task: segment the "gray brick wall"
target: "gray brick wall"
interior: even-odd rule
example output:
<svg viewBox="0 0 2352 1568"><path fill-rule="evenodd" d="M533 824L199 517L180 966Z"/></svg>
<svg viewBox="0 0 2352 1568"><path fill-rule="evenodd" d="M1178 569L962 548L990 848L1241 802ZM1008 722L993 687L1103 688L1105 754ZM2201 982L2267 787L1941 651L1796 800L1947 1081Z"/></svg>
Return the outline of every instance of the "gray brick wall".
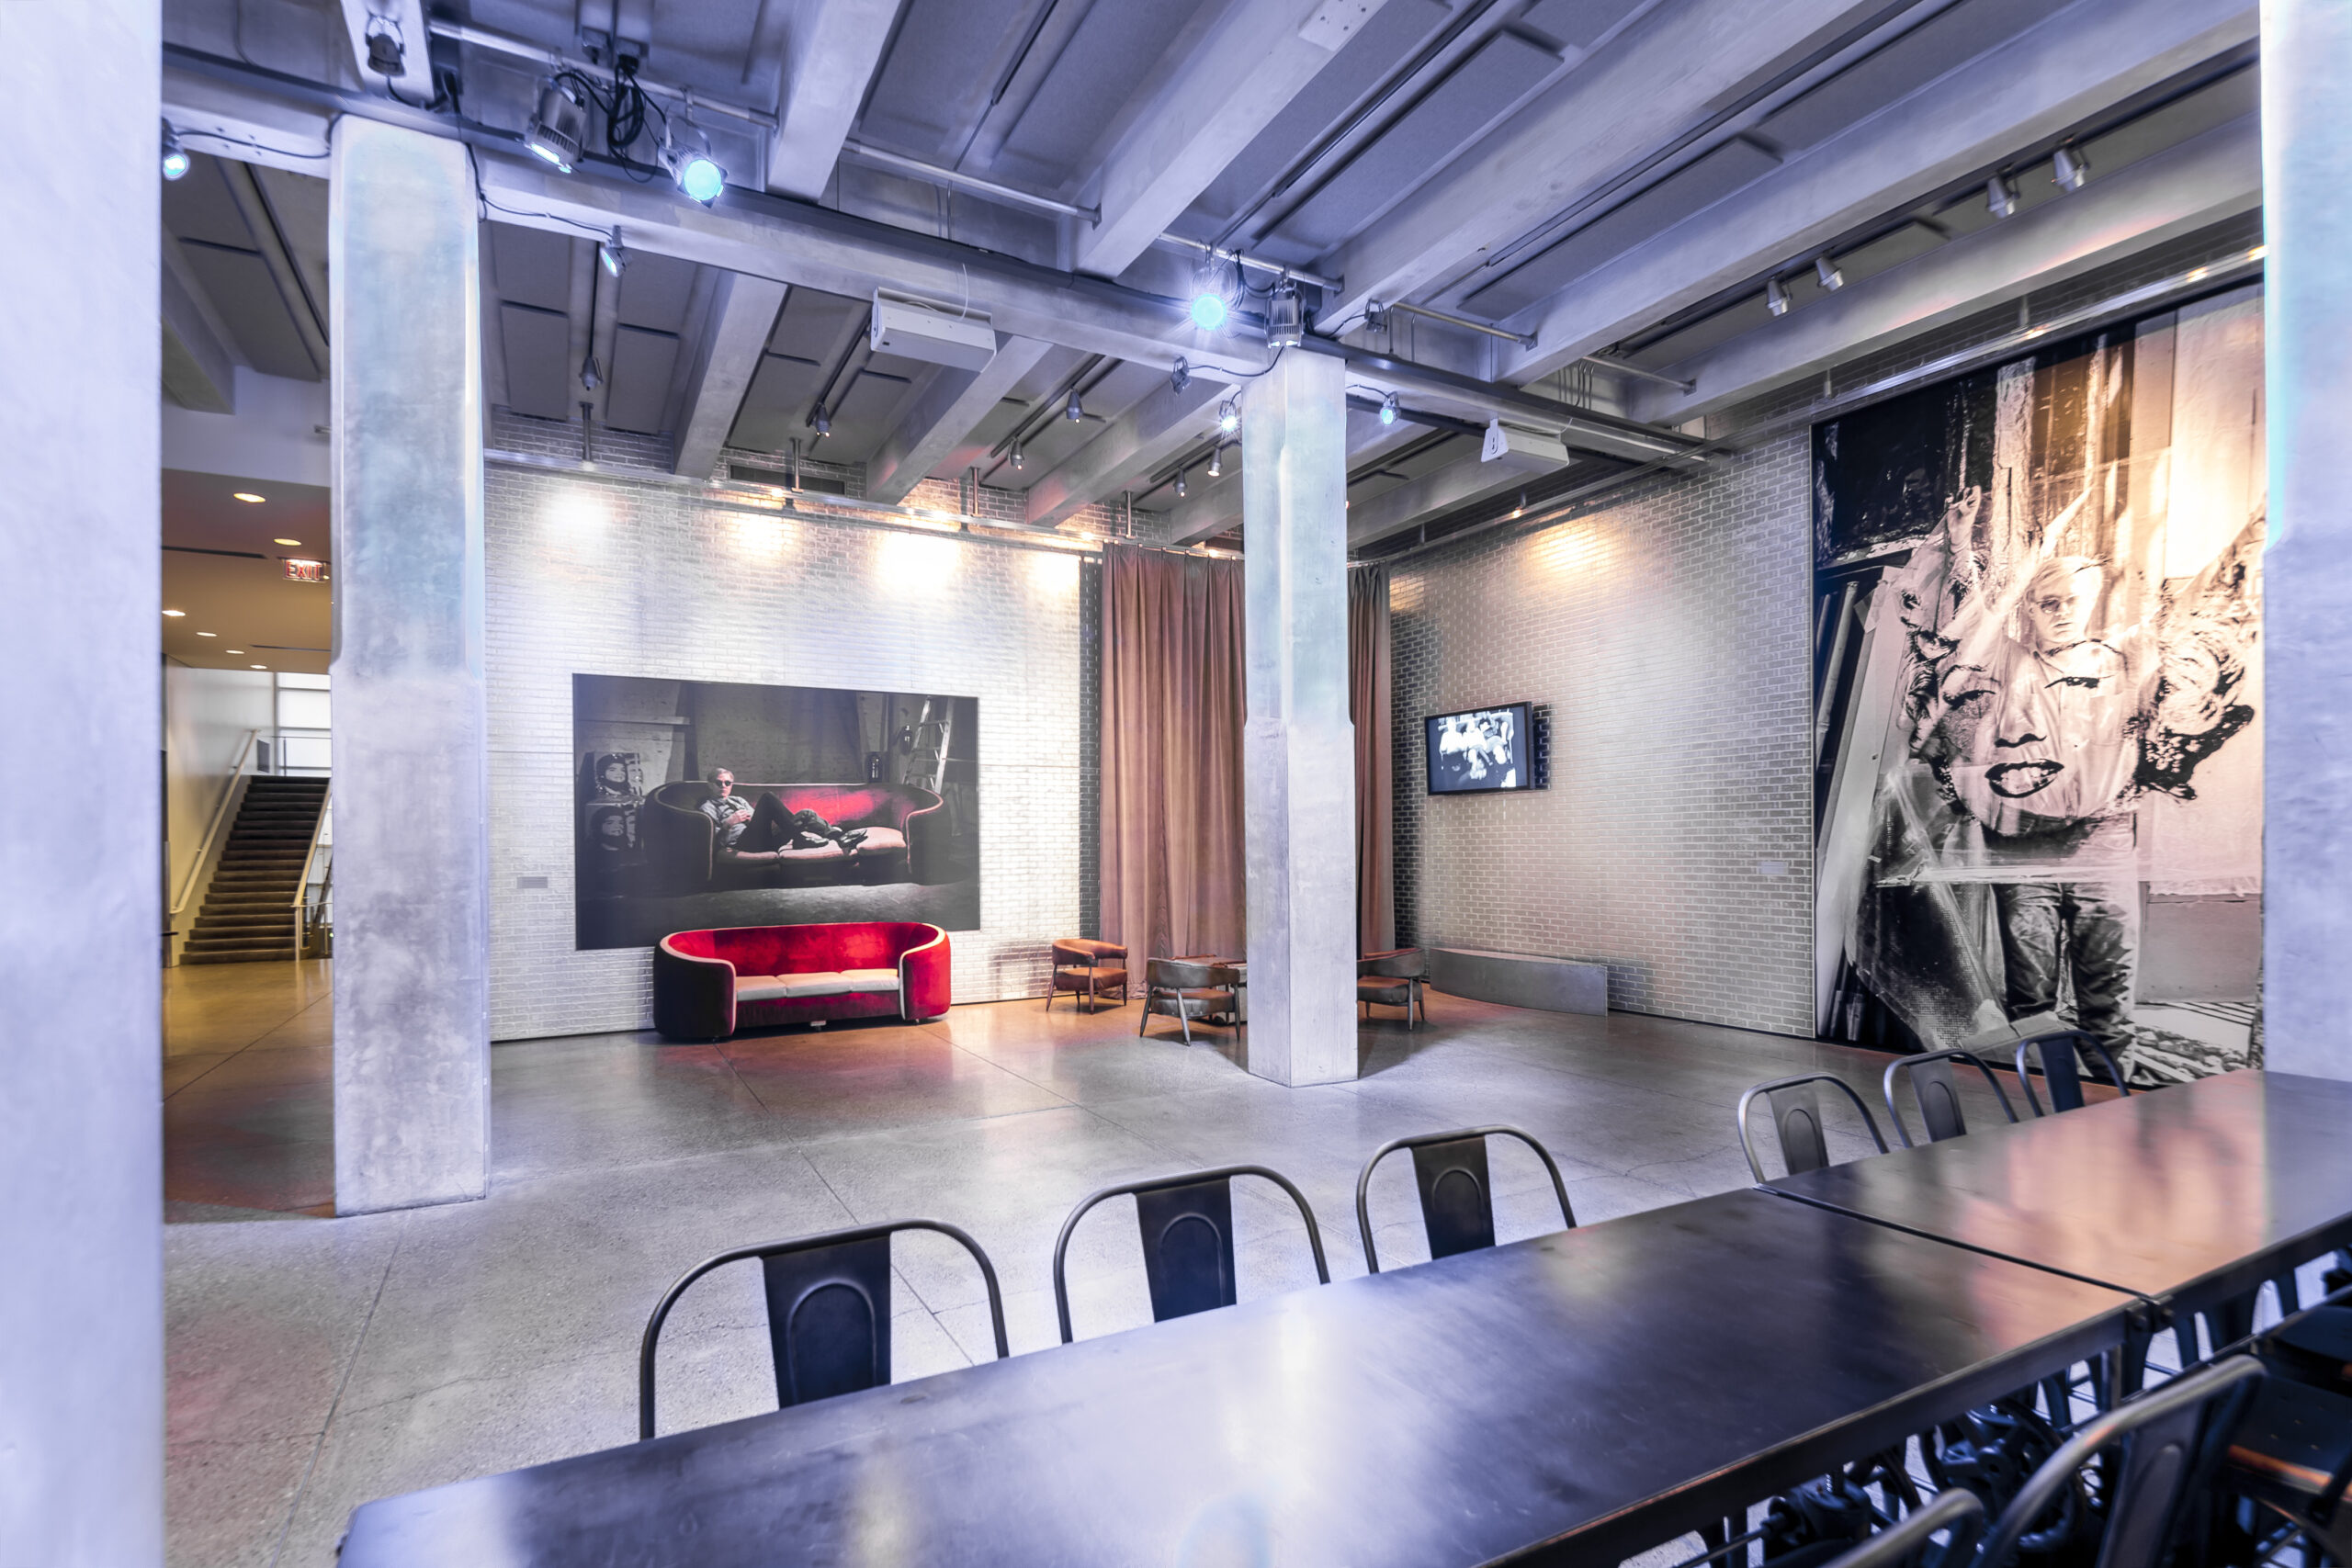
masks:
<svg viewBox="0 0 2352 1568"><path fill-rule="evenodd" d="M1612 1008L1807 1036L1813 1033L1809 439L1802 431L1724 459L1701 476L1654 479L1566 521L1527 534L1490 533L1397 563L1391 580L1399 941L1537 953L1607 963ZM1426 794L1422 720L1425 715L1521 699L1549 707L1552 787L1522 795L1430 797Z"/></svg>
<svg viewBox="0 0 2352 1568"><path fill-rule="evenodd" d="M981 931L953 937L955 997L960 1001L1043 994L1050 940L1080 930L1078 861L1084 731L1080 723L1080 560L1069 553L727 509L678 490L601 476L492 466L485 478L490 689L492 1034L497 1040L650 1026L650 962L646 951L573 951L571 676L579 672L966 694L980 699ZM498 426L493 445L531 434ZM618 465L598 432L600 466Z"/></svg>

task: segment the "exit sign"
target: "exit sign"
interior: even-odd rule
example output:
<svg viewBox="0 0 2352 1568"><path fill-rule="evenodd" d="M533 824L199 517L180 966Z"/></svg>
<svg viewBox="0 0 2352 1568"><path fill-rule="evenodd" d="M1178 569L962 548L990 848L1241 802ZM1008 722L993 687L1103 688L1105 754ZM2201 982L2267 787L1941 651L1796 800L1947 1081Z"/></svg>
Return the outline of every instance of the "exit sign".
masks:
<svg viewBox="0 0 2352 1568"><path fill-rule="evenodd" d="M325 580L323 563L317 560L288 558L283 560L285 575L288 581L307 582L322 582Z"/></svg>

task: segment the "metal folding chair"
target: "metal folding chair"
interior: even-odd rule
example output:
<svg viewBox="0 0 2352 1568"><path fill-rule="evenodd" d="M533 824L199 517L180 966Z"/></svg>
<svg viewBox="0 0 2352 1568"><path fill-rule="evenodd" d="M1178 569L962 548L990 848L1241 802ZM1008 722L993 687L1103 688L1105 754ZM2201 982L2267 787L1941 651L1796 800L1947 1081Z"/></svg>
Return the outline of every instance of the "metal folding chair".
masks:
<svg viewBox="0 0 2352 1568"><path fill-rule="evenodd" d="M889 1383L891 1360L890 1236L915 1228L937 1232L957 1242L974 1257L986 1286L997 1358L1009 1355L1001 1291L994 1269L984 1250L964 1231L944 1223L917 1219L884 1223L723 1252L692 1268L671 1287L650 1315L641 1343L639 1363L640 1440L655 1436L655 1360L659 1337L667 1316L686 1289L707 1273L728 1263L756 1258L762 1262L771 1345L779 1408Z"/></svg>
<svg viewBox="0 0 2352 1568"><path fill-rule="evenodd" d="M1915 1147L1898 1108L1896 1092L1898 1074L1908 1070L1913 1096L1929 1142L1964 1135L1968 1131L1950 1065L1957 1060L1976 1067L1992 1088L2009 1123L2020 1121L1989 1066L1969 1051L1954 1049L1907 1055L1890 1065L1883 1075L1883 1092L1895 1134L1905 1148Z"/></svg>
<svg viewBox="0 0 2352 1568"><path fill-rule="evenodd" d="M1330 1282L1315 1214L1302 1192L1287 1179L1262 1165L1235 1165L1113 1186L1088 1196L1069 1216L1057 1241L1051 1271L1062 1343L1074 1342L1066 1277L1066 1251L1078 1222L1093 1207L1110 1198L1128 1194L1135 1196L1148 1284L1155 1323L1238 1303L1230 1179L1246 1174L1272 1181L1291 1196L1302 1214L1320 1283Z"/></svg>
<svg viewBox="0 0 2352 1568"><path fill-rule="evenodd" d="M1793 1076L1757 1085L1741 1097L1736 1113L1741 1146L1758 1183L1767 1180L1750 1135L1748 1122L1749 1106L1758 1094L1765 1096L1777 1129L1787 1174L1795 1175L1829 1166L1818 1096L1813 1086L1823 1081L1833 1085L1853 1103L1879 1152L1888 1152L1889 1146L1859 1093L1835 1075L1825 1072Z"/></svg>
<svg viewBox="0 0 2352 1568"><path fill-rule="evenodd" d="M2132 1093L2112 1056L2097 1038L2079 1030L2053 1031L2021 1041L2016 1048L2015 1066L2034 1116L2081 1109L2086 1102L2077 1053L2096 1058L2121 1096ZM2050 1112L2045 1112L2033 1087L2030 1060L2039 1046L2042 1075L2051 1100Z"/></svg>
<svg viewBox="0 0 2352 1568"><path fill-rule="evenodd" d="M1400 1149L1411 1149L1424 1224L1432 1260L1495 1245L1492 1196L1487 1145L1489 1135L1514 1136L1532 1149L1549 1174L1567 1229L1577 1224L1557 1166L1544 1145L1526 1132L1504 1124L1394 1139L1380 1147L1363 1168L1357 1186L1355 1205L1369 1272L1381 1271L1368 1211L1368 1186L1375 1168L1385 1156Z"/></svg>

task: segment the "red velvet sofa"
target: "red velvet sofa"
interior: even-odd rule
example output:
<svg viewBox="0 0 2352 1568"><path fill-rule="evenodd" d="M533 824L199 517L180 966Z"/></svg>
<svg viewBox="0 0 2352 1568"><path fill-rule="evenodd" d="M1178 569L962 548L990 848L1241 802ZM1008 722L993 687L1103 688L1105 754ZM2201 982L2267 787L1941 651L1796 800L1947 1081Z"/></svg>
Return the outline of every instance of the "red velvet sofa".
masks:
<svg viewBox="0 0 2352 1568"><path fill-rule="evenodd" d="M654 953L655 1026L667 1041L725 1040L740 1028L837 1019L896 1016L915 1022L944 1014L951 1003L949 941L944 930L925 923L880 921L717 929L674 932L662 939Z"/></svg>
<svg viewBox="0 0 2352 1568"><path fill-rule="evenodd" d="M780 852L762 862L735 862L717 850L717 826L698 807L714 794L707 782L680 780L651 791L639 822L651 888L671 896L743 887L824 886L855 882L933 884L949 880L952 845L946 814L940 795L913 786L874 784L737 784L735 794L754 803L762 794L775 794L787 810L812 810L836 827L870 829L858 850L845 854L838 846Z"/></svg>

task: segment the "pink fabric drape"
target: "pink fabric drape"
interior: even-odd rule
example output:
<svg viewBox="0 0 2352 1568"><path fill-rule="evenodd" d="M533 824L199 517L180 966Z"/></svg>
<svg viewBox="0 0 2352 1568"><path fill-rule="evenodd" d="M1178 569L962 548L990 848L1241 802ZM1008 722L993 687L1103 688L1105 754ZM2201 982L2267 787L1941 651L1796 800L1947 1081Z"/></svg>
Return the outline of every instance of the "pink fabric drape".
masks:
<svg viewBox="0 0 2352 1568"><path fill-rule="evenodd" d="M1396 947L1393 859L1393 786L1389 584L1386 566L1351 568L1349 573L1350 717L1353 725L1356 790L1357 930L1360 953L1385 952Z"/></svg>
<svg viewBox="0 0 2352 1568"><path fill-rule="evenodd" d="M1104 555L1102 756L1102 923L1103 939L1125 944L1136 969L1145 957L1197 954L1242 957L1246 940L1242 781L1244 579L1238 561L1186 557L1108 544Z"/></svg>

